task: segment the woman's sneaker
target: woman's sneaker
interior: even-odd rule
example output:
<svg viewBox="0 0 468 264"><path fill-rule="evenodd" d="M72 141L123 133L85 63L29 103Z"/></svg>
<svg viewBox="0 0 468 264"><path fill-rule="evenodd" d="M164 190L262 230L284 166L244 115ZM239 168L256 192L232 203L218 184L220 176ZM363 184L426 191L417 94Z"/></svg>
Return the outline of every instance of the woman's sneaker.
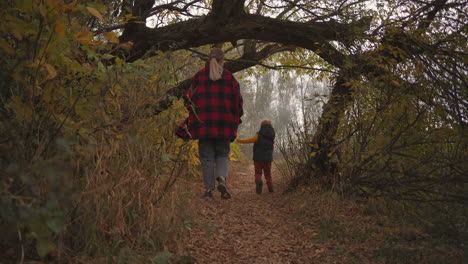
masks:
<svg viewBox="0 0 468 264"><path fill-rule="evenodd" d="M213 195L211 190L206 190L203 197L206 198L213 198Z"/></svg>
<svg viewBox="0 0 468 264"><path fill-rule="evenodd" d="M226 199L230 199L231 197L231 196L226 185L226 180L219 177L217 178L218 184L217 189L221 194L221 198Z"/></svg>

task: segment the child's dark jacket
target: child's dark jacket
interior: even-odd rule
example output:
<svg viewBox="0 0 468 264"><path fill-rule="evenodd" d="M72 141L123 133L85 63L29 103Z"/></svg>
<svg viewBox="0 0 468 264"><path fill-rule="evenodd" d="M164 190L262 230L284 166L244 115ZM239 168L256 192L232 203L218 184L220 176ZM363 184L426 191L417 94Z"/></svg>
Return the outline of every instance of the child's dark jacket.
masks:
<svg viewBox="0 0 468 264"><path fill-rule="evenodd" d="M262 128L257 132L258 136L258 139L256 143L254 143L253 152L253 161L272 162L273 160L273 148L275 136L275 132L272 126L267 124L260 127Z"/></svg>
<svg viewBox="0 0 468 264"><path fill-rule="evenodd" d="M253 161L269 162L273 162L273 152L274 146L275 132L273 128L270 124L261 125L261 129L257 132L255 136L247 139L242 139L238 138L236 141L243 144L250 143L254 143L253 154Z"/></svg>

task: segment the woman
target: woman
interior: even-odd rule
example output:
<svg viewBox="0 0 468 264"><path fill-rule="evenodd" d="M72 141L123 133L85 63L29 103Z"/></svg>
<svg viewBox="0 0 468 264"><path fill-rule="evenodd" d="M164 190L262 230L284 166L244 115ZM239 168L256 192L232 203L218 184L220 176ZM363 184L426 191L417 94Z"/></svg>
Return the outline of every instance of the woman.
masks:
<svg viewBox="0 0 468 264"><path fill-rule="evenodd" d="M218 182L217 190L221 192L221 198L227 199L232 198L227 186L230 145L237 136L237 129L243 114L243 100L240 91L239 84L230 71L223 68L224 62L224 54L222 50L218 48L213 48L210 53L206 67L197 72L191 79L191 88L185 95L186 105L190 112L188 120L190 136L194 139L199 139L199 154L202 168L205 191L204 197L213 198L212 192L215 187L215 178Z"/></svg>

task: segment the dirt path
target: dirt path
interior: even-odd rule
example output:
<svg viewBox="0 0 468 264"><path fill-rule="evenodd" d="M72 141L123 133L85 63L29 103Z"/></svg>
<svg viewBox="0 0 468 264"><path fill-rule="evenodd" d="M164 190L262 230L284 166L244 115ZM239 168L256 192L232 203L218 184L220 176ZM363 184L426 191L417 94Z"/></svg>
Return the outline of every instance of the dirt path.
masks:
<svg viewBox="0 0 468 264"><path fill-rule="evenodd" d="M280 182L280 177L274 170L273 179L277 192L273 193L265 192L265 187L262 195L257 195L254 190L253 165L248 163L230 162L230 177L228 183L233 197L229 200L222 200L216 191L214 199L206 199L200 198L196 203L196 224L190 227L186 253L195 258L196 263L293 263L314 263L313 254L308 254L316 250L308 235L312 232L310 224L306 227L289 211L288 200L281 194L283 187ZM200 185L200 192L204 188Z"/></svg>

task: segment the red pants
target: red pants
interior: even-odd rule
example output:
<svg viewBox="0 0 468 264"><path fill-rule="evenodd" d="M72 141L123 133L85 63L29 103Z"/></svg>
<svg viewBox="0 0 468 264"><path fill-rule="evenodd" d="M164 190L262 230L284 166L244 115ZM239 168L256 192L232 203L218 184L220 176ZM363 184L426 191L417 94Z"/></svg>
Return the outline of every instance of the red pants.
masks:
<svg viewBox="0 0 468 264"><path fill-rule="evenodd" d="M271 174L271 162L268 162L254 161L255 173L255 181L257 182L262 180L262 170L265 177L267 185L270 188L274 187L273 186Z"/></svg>

